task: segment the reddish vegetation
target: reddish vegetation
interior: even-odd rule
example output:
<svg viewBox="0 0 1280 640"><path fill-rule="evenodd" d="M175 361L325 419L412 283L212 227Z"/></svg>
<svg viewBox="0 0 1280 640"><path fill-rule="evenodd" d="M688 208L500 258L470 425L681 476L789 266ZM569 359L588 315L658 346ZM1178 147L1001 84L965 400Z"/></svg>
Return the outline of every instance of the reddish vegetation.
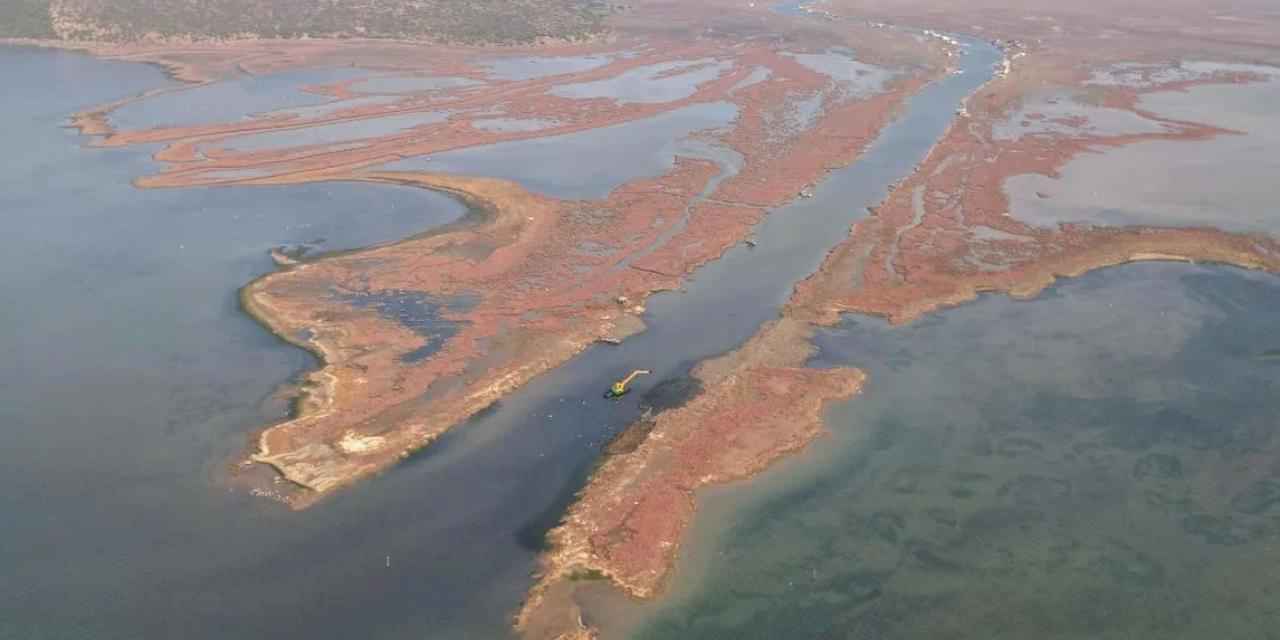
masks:
<svg viewBox="0 0 1280 640"><path fill-rule="evenodd" d="M650 292L678 286L684 276L743 239L764 213L855 156L908 94L941 69L937 44L844 21L790 20L724 0L702 3L640 2L637 11L617 20L618 38L610 44L543 50L539 54L637 52L589 72L523 81L492 80L474 65L475 50L437 47L426 57L414 45L378 43L259 43L113 52L163 63L189 80L218 77L233 69L261 72L306 64L396 68L482 80L482 85L314 118L260 118L196 127L114 133L107 122L112 104L83 115L76 123L107 145L165 143L163 172L137 181L143 187L357 180L412 184L456 193L478 212L467 222L399 243L291 266L245 287L245 305L278 333L320 353L327 364L308 378L296 418L263 431L254 460L271 464L300 488L286 498L297 507L386 466L600 337L621 337L640 328L639 306ZM1048 87L1082 88L1090 69L1109 63L1217 54L1224 60L1275 59L1276 51L1257 36L1269 18L1237 23L1207 22L1187 0L1156 8L1127 5L1101 18L1062 13L1061 4L1038 0L1028 10L984 0L973 10L953 11L928 0L882 3L833 1L820 5L832 12L1023 40L1011 74L982 88L923 165L828 256L820 271L798 286L784 312L740 349L696 368L705 391L685 405L636 426L617 444L552 538L541 578L518 620L530 638L589 637L574 604L575 575L599 572L636 597L660 592L703 485L748 477L820 435L823 405L855 395L864 379L858 370L805 370L813 328L837 321L840 311L874 312L899 323L990 290L1032 296L1059 277L1133 260L1210 260L1280 271L1280 247L1273 238L1178 229L1035 228L1009 217L1002 184L1011 175L1033 172L1051 175L1075 154L1153 139L1200 139L1225 133L1209 125L1173 122L1166 133L1108 137L1041 135L999 142L990 131L1031 92ZM664 176L631 182L598 201L560 201L500 180L378 171L388 161L482 144L547 136L636 120L690 104L733 101L740 112L729 131L698 134L742 153L746 165L700 201L717 167L685 158ZM732 68L685 99L655 104L619 104L607 99L574 100L549 93L558 84L608 78L642 65L696 58L731 61ZM854 45L861 59L908 69L889 91L865 100L829 99L809 129L779 127L790 105L823 89L829 81L781 52ZM224 141L239 136L389 115L449 110L448 120L342 147L322 145L251 152L229 150ZM459 331L428 359L404 361L425 339L396 322L348 302L347 296L380 292L469 297L475 306L445 313ZM537 132L483 132L470 123L497 112L508 117L553 119L559 124ZM1092 87L1093 102L1135 111L1136 89ZM359 88L348 82L309 90L347 99ZM733 91L757 66L772 70L767 80ZM1136 19L1143 13L1163 16L1155 25ZM226 178L237 170L253 170L252 177Z"/></svg>
<svg viewBox="0 0 1280 640"><path fill-rule="evenodd" d="M1078 275L1092 269L1140 260L1205 260L1280 272L1280 243L1268 236L1230 234L1210 229L1105 228L1079 225L1048 229L1028 226L1009 216L1003 184L1009 176L1032 172L1053 175L1073 155L1152 139L1193 140L1231 133L1209 125L1168 121L1136 109L1137 89L1092 87L1090 96L1103 105L1129 110L1169 125L1167 133L1108 137L1052 135L1025 136L1011 141L994 140L990 131L1032 90L1053 86L1079 87L1089 78L1082 51L1055 51L1022 59L1009 77L991 82L967 103L968 115L960 116L924 163L906 180L828 256L819 272L798 285L780 319L766 326L739 351L702 364L695 372L707 391L686 406L635 426L629 439L643 438L633 452L618 452L607 460L551 537L556 546L544 559L542 576L517 620L530 638L589 638L596 633L584 625L574 597L577 575L599 573L633 597L651 597L665 582L693 509L696 487L746 476L818 436L822 402L846 397L858 387L856 371L814 371L804 385L777 384L775 375L804 364L813 327L837 322L842 311L882 314L894 322L907 322L936 308L965 302L988 290L1024 297L1034 296L1059 277ZM1143 91L1182 89L1197 82L1244 82L1252 78L1236 75L1147 87ZM779 408L791 418L777 421Z"/></svg>
<svg viewBox="0 0 1280 640"><path fill-rule="evenodd" d="M286 336L310 328L312 348L324 354L328 366L312 377L312 400L298 418L266 431L255 459L272 464L292 481L313 491L295 495L294 505L304 506L320 494L393 462L544 370L556 366L601 337L620 337L638 328L637 308L620 307L616 299L642 300L652 291L677 287L684 275L741 240L769 207L784 202L805 185L819 178L827 165L848 160L886 118L904 90L869 101L835 106L814 131L800 132L762 154L763 111L778 108L789 91L801 91L822 86L820 77L789 68L785 79L742 92L743 116L728 141L748 158L744 172L729 178L704 203L695 200L719 169L707 162L684 160L663 177L626 184L600 202L556 202L499 182L373 172L349 174L358 179L395 180L457 190L493 212L490 220L471 227L311 264L266 278L247 290L265 322ZM464 328L437 353L420 364L401 363L400 357L421 345L422 340L390 321L334 300L330 292L423 292L438 296L464 294L479 300L475 307L456 316ZM837 128L834 117L858 119L853 136L822 135ZM736 73L698 92L705 101L710 90L726 91ZM303 173L308 179L344 177L331 168L320 174ZM297 180L299 173L259 181Z"/></svg>
<svg viewBox="0 0 1280 640"><path fill-rule="evenodd" d="M392 182L449 191L468 202L476 213L463 223L387 246L290 265L245 287L245 307L277 333L319 354L326 364L305 380L296 417L263 431L251 460L272 465L297 489L282 497L298 508L338 487L385 468L538 374L565 361L599 338L621 338L639 329L643 300L653 291L677 287L685 275L742 240L770 207L781 205L832 167L848 163L941 61L933 47L905 57L892 37L866 29L840 34L792 29L784 19L766 29L719 16L705 20L726 20L735 37L696 38L646 27L609 45L540 50L538 55L633 52L586 72L525 80L490 79L475 60L492 53L435 47L431 56L404 56L407 45L376 43L248 43L215 53L196 45L184 50L135 51L129 55L170 62L189 75L216 76L232 66L252 73L297 65L346 63L471 78L479 85L409 96L386 105L358 107L307 119L280 115L198 126L112 132L108 105L85 114L78 123L106 146L164 143L156 158L169 164L159 173L136 180L141 187L176 187L201 184L280 184L329 180ZM399 159L478 145L561 134L641 119L691 104L733 102L739 115L729 129L696 135L740 152L745 164L700 198L720 168L707 161L680 159L666 175L627 183L599 201L562 201L527 192L515 184L490 179L380 171L375 167ZM583 100L552 95L556 85L611 78L644 65L705 58L731 63L727 71L701 84L686 98L659 103L619 103L607 98ZM346 145L321 145L237 152L221 142L234 137L387 116L449 110L448 120ZM799 64L787 52L821 50L859 36L861 59L897 66L904 71L887 91L860 101L829 90L833 80ZM457 332L427 358L410 358L428 339L352 299L367 294L425 295L441 302L464 296L471 304L443 312L443 319L457 323ZM470 123L497 113L505 117L550 119L558 124L538 131L483 131ZM786 122L793 102L824 91L823 111L807 129ZM353 80L305 89L346 99L361 88ZM775 366L769 380L806 379L815 375ZM768 78L747 86L744 82L758 67L771 70ZM781 29L787 39L762 38ZM831 383L848 392L849 381Z"/></svg>
<svg viewBox="0 0 1280 640"><path fill-rule="evenodd" d="M959 118L920 169L900 185L873 215L855 225L850 239L830 255L823 272L840 272L840 277L810 279L797 288L795 306L814 308L821 319L831 322L838 311L854 311L882 315L894 322L906 322L934 309L967 301L984 291L1003 291L1019 297L1032 297L1059 276L1077 275L1093 268L1144 259L1210 260L1255 268L1276 268L1276 255L1265 249L1274 243L1270 238L1235 235L1204 229L1117 229L1067 224L1055 230L1029 226L1008 215L1008 200L1002 186L1008 176L1030 173L1053 175L1070 158L1086 150L1096 151L1146 140L1193 140L1231 133L1208 125L1163 121L1173 129L1166 133L1104 137L1026 136L999 144L991 139L992 122L1005 112L993 93L970 101L969 109L981 115ZM1102 98L1108 106L1133 109L1137 97L1133 88L1109 89ZM1190 83L1152 86L1151 91L1183 88ZM998 237L983 238L979 230L994 230Z"/></svg>
<svg viewBox="0 0 1280 640"><path fill-rule="evenodd" d="M549 535L554 550L544 561L544 574L518 617L517 626L529 638L590 637L591 630L581 627L577 608L571 599L575 575L596 571L635 597L651 597L661 588L695 508L695 491L700 487L750 477L787 453L799 450L822 432L822 408L830 401L848 399L860 390L865 374L853 369L816 370L802 367L810 354L810 325L784 318L770 324L736 352L702 363L694 373L708 389L684 406L661 413L651 421L633 426L644 439L631 450L612 450L562 524Z"/></svg>

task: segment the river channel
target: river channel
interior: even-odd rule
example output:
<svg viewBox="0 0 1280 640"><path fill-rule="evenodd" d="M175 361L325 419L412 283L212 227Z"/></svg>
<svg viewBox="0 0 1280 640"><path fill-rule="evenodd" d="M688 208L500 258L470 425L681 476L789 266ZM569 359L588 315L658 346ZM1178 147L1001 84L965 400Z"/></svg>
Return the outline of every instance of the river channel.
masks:
<svg viewBox="0 0 1280 640"><path fill-rule="evenodd" d="M536 380L399 467L299 514L225 489L218 470L255 427L280 418L285 409L271 390L314 364L308 355L278 342L237 312L235 288L271 268L265 250L280 244L313 244L331 250L391 240L457 217L459 205L434 194L377 185L329 184L288 188L135 191L129 180L155 170L145 150L94 150L60 125L75 110L168 82L152 67L105 62L70 53L0 48L0 79L25 97L2 104L6 135L27 152L5 157L3 211L8 228L3 263L0 353L0 480L6 484L0 533L0 637L129 639L141 637L502 638L527 587L544 530L555 523L607 440L637 417L646 388L685 375L695 362L738 346L775 314L795 283L816 269L825 253L892 183L908 174L947 127L960 101L988 79L1001 53L984 42L966 40L961 61L965 73L945 77L922 90L856 163L830 174L809 197L772 212L756 231L757 247L739 247L697 272L684 291L657 295L648 304L647 331L615 347L600 346ZM637 366L656 373L622 403L601 400L600 385Z"/></svg>

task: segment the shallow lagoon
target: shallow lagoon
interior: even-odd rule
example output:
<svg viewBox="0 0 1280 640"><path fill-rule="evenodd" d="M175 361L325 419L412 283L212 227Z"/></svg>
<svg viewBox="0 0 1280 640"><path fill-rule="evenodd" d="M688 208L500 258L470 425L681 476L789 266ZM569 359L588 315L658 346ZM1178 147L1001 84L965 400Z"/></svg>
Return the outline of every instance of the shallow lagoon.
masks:
<svg viewBox="0 0 1280 640"><path fill-rule="evenodd" d="M1066 164L1057 178L1034 175L1015 176L1006 182L1011 214L1030 223L1049 226L1064 222L1083 222L1114 225L1146 225L1165 226L1210 225L1233 231L1280 232L1280 211L1275 198L1274 177L1280 174L1280 75L1280 70L1270 67L1230 67L1235 70L1249 69L1270 74L1270 81L1249 84L1198 86L1182 92L1159 92L1142 96L1138 106L1165 118L1209 124L1245 134L1228 133L1205 141L1150 141L1078 156Z"/></svg>
<svg viewBox="0 0 1280 640"><path fill-rule="evenodd" d="M1058 285L1033 302L992 296L900 328L857 315L819 336L813 366L854 365L869 370L865 394L829 412L830 435L804 454L748 485L715 491L699 522L693 554L703 559L685 562L671 602L640 627L637 638L717 638L1264 637L1273 632L1280 574L1265 569L1280 560L1279 368L1266 355L1280 343L1280 278L1222 267L1151 264L1104 270Z"/></svg>
<svg viewBox="0 0 1280 640"><path fill-rule="evenodd" d="M733 67L731 63L705 59L653 64L632 69L610 78L587 82L557 85L549 92L553 95L577 99L607 98L620 104L637 103L658 103L676 101L693 95L699 86L719 77Z"/></svg>
<svg viewBox="0 0 1280 640"><path fill-rule="evenodd" d="M416 127L444 122L451 114L446 111L428 111L365 118L315 126L280 130L234 137L211 145L237 151L265 151L313 145L332 145L387 136L408 131Z"/></svg>
<svg viewBox="0 0 1280 640"><path fill-rule="evenodd" d="M561 198L604 198L615 188L633 179L658 176L670 170L685 138L694 132L727 126L738 112L731 103L703 103L680 108L655 116L612 126L567 134L460 149L388 164L386 169L481 175L513 180L530 190Z"/></svg>
<svg viewBox="0 0 1280 640"><path fill-rule="evenodd" d="M15 182L4 192L24 229L3 259L10 260L7 295L28 304L3 308L3 326L40 328L7 332L3 395L3 448L4 513L19 515L1 533L0 562L15 578L0 584L1 630L17 637L201 637L306 635L313 638L507 637L508 616L523 596L544 529L555 523L607 439L638 416L643 393L616 403L600 399L598 384L643 362L655 371L653 384L684 375L693 362L735 346L773 315L796 279L816 268L824 249L919 160L949 121L957 101L982 81L977 73L947 78L927 88L860 163L832 174L810 198L788 205L760 226L757 248L738 247L698 272L685 294L661 295L649 300L649 331L616 347L596 348L538 379L402 465L300 514L221 488L222 464L245 446L250 430L284 414L270 390L310 364L310 356L276 341L237 311L234 287L270 268L267 247L316 241L309 224L318 219L348 220L354 230L329 237L330 247L407 235L405 229L351 216L384 212L392 192L425 199L415 231L460 212L420 192L369 185L369 195L327 184L335 192L216 189L135 192L127 181L155 169L143 150L86 150L51 117L32 127L32 115L79 107L54 101L59 86L33 83L28 112L12 113L34 154L9 158ZM994 49L975 43L970 66L984 70L999 56ZM85 101L117 99L124 74ZM100 78L112 67L78 56L88 77ZM0 70L48 75L35 59ZM155 72L138 83L162 81ZM207 198L230 198L215 208ZM573 161L556 168L570 175Z"/></svg>
<svg viewBox="0 0 1280 640"><path fill-rule="evenodd" d="M482 84L478 81L463 77L408 75L399 76L393 75L375 77L355 83L352 88L356 92L375 94L403 94L439 91L473 87Z"/></svg>
<svg viewBox="0 0 1280 640"><path fill-rule="evenodd" d="M303 86L329 84L366 75L367 71L354 68L328 68L299 70L256 76L246 75L236 78L169 92L145 100L128 103L110 113L109 122L120 130L132 130L165 127L204 125L231 122L261 113L289 107L305 107L324 104L333 98L298 90Z"/></svg>
<svg viewBox="0 0 1280 640"><path fill-rule="evenodd" d="M499 57L478 61L477 66L486 70L488 76L500 80L529 80L558 75L583 72L607 65L613 60L613 56L601 55L585 55L583 56L527 56Z"/></svg>
<svg viewBox="0 0 1280 640"><path fill-rule="evenodd" d="M309 355L275 339L240 311L235 290L274 268L267 251L278 245L305 245L321 251L353 248L401 238L458 218L465 208L447 197L408 187L345 183L300 186L137 190L129 182L156 169L146 150L90 149L63 122L79 109L168 83L158 68L107 62L68 52L0 47L0 80L20 90L1 104L4 139L25 152L0 158L0 207L6 227L0 263L0 353L0 512L5 513L0 530L0 637L31 638L278 637L298 632L316 638L399 637L404 625L447 630L482 619L503 634L511 595L490 609L472 591L452 590L466 605L442 597L440 584L419 578L409 549L430 557L404 520L421 501L416 490L396 493L394 500L334 504L309 514L295 514L222 486L226 462L248 445L251 429L284 416L285 404L270 394L314 361ZM419 517L440 527L440 519L429 506ZM387 553L404 572L386 572Z"/></svg>
<svg viewBox="0 0 1280 640"><path fill-rule="evenodd" d="M1069 91L1038 91L1027 96L1019 107L1004 122L996 122L993 127L993 138L1003 141L1015 140L1025 136L1046 134L1070 136L1115 136L1162 133L1170 131L1171 127L1157 121L1146 119L1129 110L1091 105Z"/></svg>
<svg viewBox="0 0 1280 640"><path fill-rule="evenodd" d="M883 92L886 85L898 75L896 71L860 62L855 57L853 52L845 49L835 49L821 53L794 53L788 54L803 66L829 77L834 82L842 97L852 97L863 98Z"/></svg>
<svg viewBox="0 0 1280 640"><path fill-rule="evenodd" d="M346 231L327 235L329 248L407 235L460 212L446 200L381 185L330 185L292 190L194 189L136 192L128 181L156 170L145 150L83 149L79 137L58 128L67 113L165 82L158 69L101 62L69 53L0 49L20 55L0 62L0 70L25 98L2 103L26 154L7 157L4 210L13 233L6 235L4 295L25 304L0 306L2 370L0 429L0 509L10 517L0 532L0 632L23 638L251 637L396 638L421 634L445 638L500 638L509 636L509 616L524 595L543 531L558 519L607 439L640 415L640 395L615 403L600 399L598 384L643 362L655 371L654 382L684 375L693 362L741 343L785 298L792 282L817 266L821 252L861 213L855 202L872 203L916 162L946 125L957 100L981 81L977 72L933 84L868 156L761 226L757 249L738 248L698 272L686 295L659 295L649 301L649 331L616 347L593 349L532 383L394 470L340 493L308 512L294 513L219 486L224 463L243 450L253 429L285 414L272 390L312 364L311 356L277 341L237 310L235 288L271 268L267 248L318 240L317 221L347 221ZM374 224L351 213L382 214L400 193L423 206L408 209L415 224ZM998 54L987 46L974 52L973 68L988 68ZM549 180L574 173L576 158L558 164ZM697 130L732 116L732 108L715 119L689 122ZM69 83L82 89L73 100L61 89Z"/></svg>

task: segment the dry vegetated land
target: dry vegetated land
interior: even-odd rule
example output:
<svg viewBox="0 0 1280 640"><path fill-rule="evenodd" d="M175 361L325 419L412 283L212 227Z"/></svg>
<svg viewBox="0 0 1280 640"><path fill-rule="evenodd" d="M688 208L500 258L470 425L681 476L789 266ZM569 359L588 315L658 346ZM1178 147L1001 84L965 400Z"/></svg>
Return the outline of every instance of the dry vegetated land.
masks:
<svg viewBox="0 0 1280 640"><path fill-rule="evenodd" d="M465 43L511 44L551 39L580 40L600 33L611 6L602 0L236 0L9 0L0 10L0 37L55 38L66 41L131 42L154 40L234 40L256 38L393 38Z"/></svg>

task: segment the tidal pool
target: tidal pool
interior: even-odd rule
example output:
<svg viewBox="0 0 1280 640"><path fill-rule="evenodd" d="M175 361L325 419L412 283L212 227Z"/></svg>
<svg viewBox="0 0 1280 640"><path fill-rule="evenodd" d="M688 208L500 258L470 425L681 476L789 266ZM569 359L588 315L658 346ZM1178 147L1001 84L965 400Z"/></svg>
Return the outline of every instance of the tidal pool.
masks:
<svg viewBox="0 0 1280 640"><path fill-rule="evenodd" d="M381 107L393 105L405 99L403 97L393 96L365 96L343 100L335 100L311 106L281 109L259 114L265 116L280 116L291 115L299 119L316 119L333 115L341 111L371 107Z"/></svg>
<svg viewBox="0 0 1280 640"><path fill-rule="evenodd" d="M998 140L1014 140L1028 135L1055 134L1070 136L1116 136L1168 132L1173 127L1157 121L1146 119L1131 111L1114 108L1099 107L1085 103L1076 95L1067 91L1044 91L1028 95L1020 106L1004 121L995 123L993 127L993 137Z"/></svg>
<svg viewBox="0 0 1280 640"><path fill-rule="evenodd" d="M305 86L333 83L367 74L365 70L353 68L328 68L290 71L257 76L249 75L169 92L126 104L110 113L109 120L114 127L125 130L212 124L235 121L261 113L292 107L308 107L332 101L332 97L300 91Z"/></svg>
<svg viewBox="0 0 1280 640"><path fill-rule="evenodd" d="M423 294L419 292L395 291L381 291L373 293L342 294L333 296L357 308L374 310L384 318L394 321L411 330L423 338L425 344L402 355L400 359L404 362L416 362L426 359L439 350L448 340L454 336L465 322L446 319L445 314L452 312L464 312L474 306L475 300L469 297L445 298Z"/></svg>
<svg viewBox="0 0 1280 640"><path fill-rule="evenodd" d="M437 91L478 86L481 82L469 78L448 76L392 75L375 77L354 83L353 90L364 93L377 94L399 94Z"/></svg>
<svg viewBox="0 0 1280 640"><path fill-rule="evenodd" d="M1260 71L1265 75L1274 74L1274 70L1255 65L1192 60L1171 64L1130 63L1120 63L1096 70L1091 74L1090 83L1102 86L1125 86L1139 88L1153 87L1163 84L1200 80L1216 74L1249 73L1256 73Z"/></svg>
<svg viewBox="0 0 1280 640"><path fill-rule="evenodd" d="M733 63L708 59L701 59L648 65L629 70L610 78L587 82L558 85L549 92L553 95L578 99L607 98L621 104L634 103L656 103L669 102L689 97L695 93L699 85L715 79L731 68Z"/></svg>
<svg viewBox="0 0 1280 640"><path fill-rule="evenodd" d="M688 106L645 119L574 133L460 149L388 164L385 168L392 170L409 170L491 176L513 180L534 191L561 198L604 198L615 188L630 180L661 175L671 168L685 138L696 131L721 128L729 124L738 112L732 103L707 103Z"/></svg>
<svg viewBox="0 0 1280 640"><path fill-rule="evenodd" d="M1080 155L1068 162L1057 179L1036 175L1016 176L1005 182L1012 215L1035 225L1053 226L1062 222L1081 222L1113 225L1212 226L1234 231L1280 232L1280 209L1273 184L1280 171L1280 70L1268 67L1246 67L1271 76L1269 81L1245 84L1199 86L1182 92L1159 92L1142 96L1139 106L1166 118L1204 123L1236 131L1203 141L1150 141Z"/></svg>
<svg viewBox="0 0 1280 640"><path fill-rule="evenodd" d="M312 145L329 145L393 135L416 127L443 122L451 115L449 111L429 111L424 112L388 115L383 117L372 117L314 126L280 130L234 137L208 144L236 151L261 151Z"/></svg>
<svg viewBox="0 0 1280 640"><path fill-rule="evenodd" d="M649 614L635 638L1134 638L1268 637L1275 629L1280 572L1268 570L1280 560L1280 366L1264 356L1280 345L1280 277L1220 267L1161 263L1107 269L1056 286L1031 302L991 296L899 328L858 315L819 335L813 366L852 365L871 374L863 395L828 411L831 434L802 455L750 483L712 492L670 601Z"/></svg>
<svg viewBox="0 0 1280 640"><path fill-rule="evenodd" d="M584 56L530 56L500 57L482 61L477 65L485 69L490 77L501 80L528 80L557 75L585 72L609 64L613 58L605 55L588 55Z"/></svg>
<svg viewBox="0 0 1280 640"><path fill-rule="evenodd" d="M485 131L502 132L515 132L536 131L557 126L561 124L558 120L543 118L514 118L500 117L473 120L471 124L477 129Z"/></svg>
<svg viewBox="0 0 1280 640"><path fill-rule="evenodd" d="M761 66L757 66L752 69L750 74L735 84L729 91L729 95L735 95L737 92L768 80L772 74L772 68Z"/></svg>
<svg viewBox="0 0 1280 640"><path fill-rule="evenodd" d="M855 59L853 52L845 49L835 49L820 53L794 53L788 54L803 66L829 77L835 84L841 96L863 98L883 92L888 82L898 75L897 71L864 63Z"/></svg>

